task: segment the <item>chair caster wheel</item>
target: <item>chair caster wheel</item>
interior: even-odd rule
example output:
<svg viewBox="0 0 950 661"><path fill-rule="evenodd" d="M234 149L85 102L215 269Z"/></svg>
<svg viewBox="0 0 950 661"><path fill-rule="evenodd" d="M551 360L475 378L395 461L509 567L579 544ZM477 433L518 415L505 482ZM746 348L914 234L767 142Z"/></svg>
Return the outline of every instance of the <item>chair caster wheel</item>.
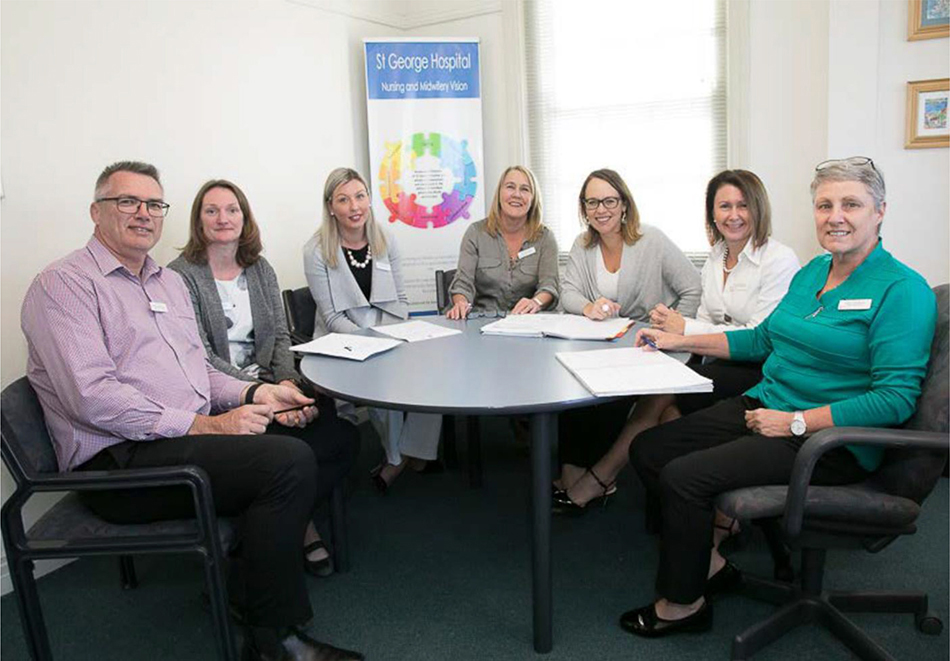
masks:
<svg viewBox="0 0 950 661"><path fill-rule="evenodd" d="M917 629L921 632L928 635L938 635L942 632L943 626L942 621L932 612L928 612L923 615L915 617Z"/></svg>

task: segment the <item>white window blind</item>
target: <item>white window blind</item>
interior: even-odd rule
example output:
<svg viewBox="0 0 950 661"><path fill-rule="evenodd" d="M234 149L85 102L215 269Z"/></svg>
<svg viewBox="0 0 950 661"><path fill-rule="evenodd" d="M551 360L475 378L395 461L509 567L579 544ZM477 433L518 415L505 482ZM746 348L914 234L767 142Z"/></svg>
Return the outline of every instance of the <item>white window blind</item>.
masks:
<svg viewBox="0 0 950 661"><path fill-rule="evenodd" d="M587 173L604 166L618 171L627 183L639 209L642 222L660 228L684 251L708 251L704 224L704 199L706 182L726 165L726 33L724 0L695 0L670 4L653 0L587 0L581 1L525 0L525 31L530 165L537 175L544 198L544 222L555 231L561 251L568 251L580 229L576 199Z"/></svg>

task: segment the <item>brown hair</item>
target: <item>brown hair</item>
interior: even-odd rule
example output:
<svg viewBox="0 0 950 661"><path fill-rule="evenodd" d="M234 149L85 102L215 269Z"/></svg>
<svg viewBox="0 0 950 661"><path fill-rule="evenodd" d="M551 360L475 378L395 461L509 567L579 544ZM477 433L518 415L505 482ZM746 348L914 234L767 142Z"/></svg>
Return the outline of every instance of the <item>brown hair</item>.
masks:
<svg viewBox="0 0 950 661"><path fill-rule="evenodd" d="M609 184L619 193L626 215L625 219L621 225L621 235L626 245L632 245L641 238L639 213L633 197L621 176L614 170L604 168L593 171L589 174L582 185L578 198L578 205L580 223L587 229L584 239L584 247L588 248L599 244L600 236L596 230L592 229L587 221L586 212L584 201L586 188L592 179L599 179Z"/></svg>
<svg viewBox="0 0 950 661"><path fill-rule="evenodd" d="M260 231L246 197L240 188L230 181L219 179L206 182L199 190L194 199L191 210L189 240L181 252L186 260L195 264L206 263L208 241L204 233L201 217L203 198L212 188L223 188L229 190L235 195L243 215L243 225L235 260L242 267L248 267L256 263L263 248L260 236Z"/></svg>
<svg viewBox="0 0 950 661"><path fill-rule="evenodd" d="M758 176L747 170L736 169L723 171L712 178L707 185L705 205L705 218L707 234L710 244L714 244L724 238L715 224L714 206L716 193L725 185L731 185L740 190L746 203L753 228L751 237L754 247L758 248L766 243L771 233L771 208L766 188Z"/></svg>
<svg viewBox="0 0 950 661"><path fill-rule="evenodd" d="M534 174L526 166L516 165L505 169L500 177L490 207L485 230L493 237L498 235L501 213L501 192L505 179L510 172L515 171L519 172L527 178L532 195L531 203L527 212L526 223L526 241L535 241L543 231L541 194Z"/></svg>

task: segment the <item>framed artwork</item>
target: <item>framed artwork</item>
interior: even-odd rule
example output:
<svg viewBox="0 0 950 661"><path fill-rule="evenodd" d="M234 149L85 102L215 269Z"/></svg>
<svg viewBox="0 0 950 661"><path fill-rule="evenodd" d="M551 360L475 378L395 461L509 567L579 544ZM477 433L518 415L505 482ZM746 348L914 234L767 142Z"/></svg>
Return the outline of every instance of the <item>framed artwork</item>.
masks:
<svg viewBox="0 0 950 661"><path fill-rule="evenodd" d="M909 0L908 23L908 41L944 37L950 36L950 0Z"/></svg>
<svg viewBox="0 0 950 661"><path fill-rule="evenodd" d="M950 79L939 79L907 82L906 122L905 148L917 148L946 147L950 146L950 132L947 119L948 101L950 97Z"/></svg>

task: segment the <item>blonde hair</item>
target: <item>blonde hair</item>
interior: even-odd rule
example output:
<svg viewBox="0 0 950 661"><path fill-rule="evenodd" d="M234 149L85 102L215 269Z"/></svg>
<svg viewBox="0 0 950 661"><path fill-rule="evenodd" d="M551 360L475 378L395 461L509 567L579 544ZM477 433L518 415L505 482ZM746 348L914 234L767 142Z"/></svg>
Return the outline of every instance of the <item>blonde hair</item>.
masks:
<svg viewBox="0 0 950 661"><path fill-rule="evenodd" d="M490 207L486 225L487 232L494 238L498 235L500 225L501 209L501 192L505 179L510 172L515 171L519 172L527 178L532 195L532 199L527 213L526 224L527 232L526 241L534 241L540 236L544 228L542 221L542 205L541 194L534 174L526 166L514 165L504 170L498 182Z"/></svg>
<svg viewBox="0 0 950 661"><path fill-rule="evenodd" d="M355 180L363 185L372 201L370 190L362 176L356 171L350 168L336 168L329 174L324 186L323 209L323 220L315 235L318 241L324 262L331 268L337 268L337 257L342 245L337 221L331 211L331 201L334 193L338 187ZM385 255L387 246L385 236L375 221L371 202L364 230L370 247L374 257Z"/></svg>
<svg viewBox="0 0 950 661"><path fill-rule="evenodd" d="M592 179L599 179L610 185L619 193L622 203L626 209L626 216L621 225L621 235L626 245L632 245L641 238L642 234L639 229L640 221L638 210L631 193L621 176L616 172L610 169L603 168L590 173L585 180L580 190L578 201L579 216L582 226L586 227L586 232L584 236L584 248L596 246L600 241L600 234L591 227L587 221L585 205L585 197L586 187Z"/></svg>

